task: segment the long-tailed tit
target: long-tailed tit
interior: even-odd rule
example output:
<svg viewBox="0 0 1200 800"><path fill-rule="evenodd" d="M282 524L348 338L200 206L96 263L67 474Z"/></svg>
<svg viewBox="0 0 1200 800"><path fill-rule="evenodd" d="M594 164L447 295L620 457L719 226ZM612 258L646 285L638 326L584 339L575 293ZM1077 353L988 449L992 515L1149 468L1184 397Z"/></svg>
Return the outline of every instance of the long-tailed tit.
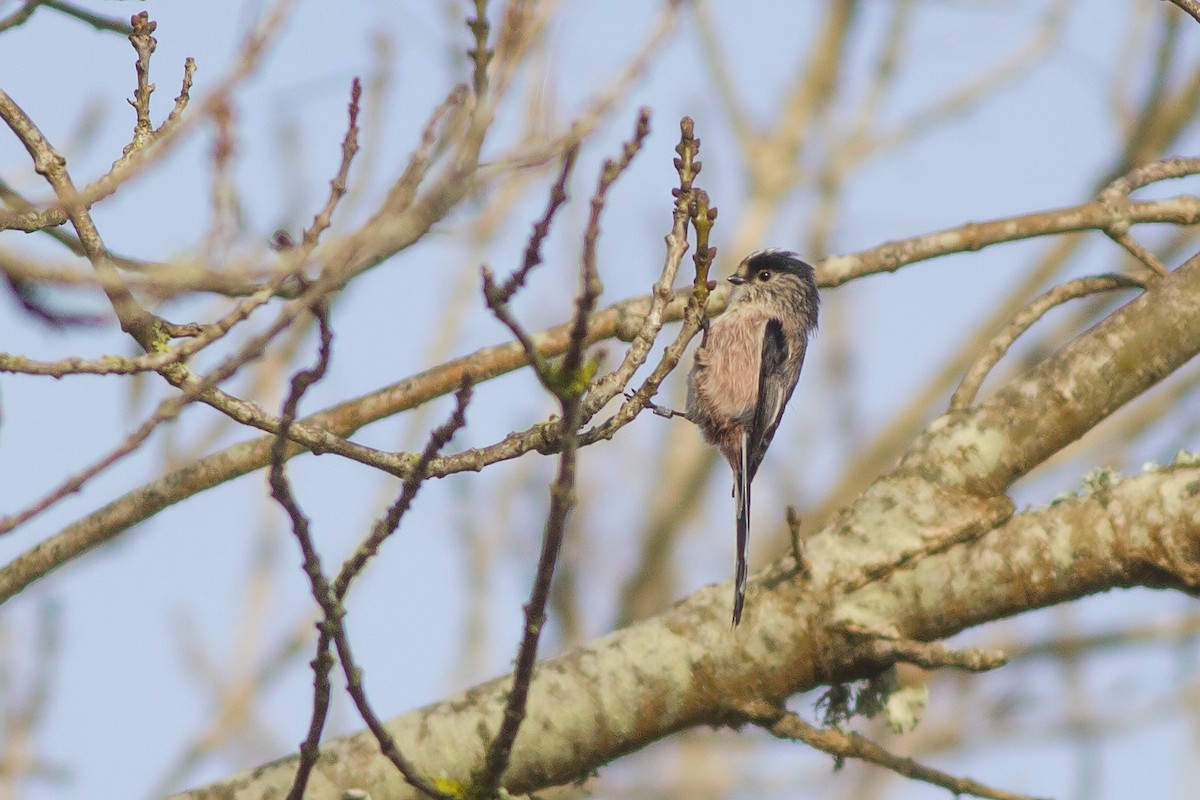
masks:
<svg viewBox="0 0 1200 800"><path fill-rule="evenodd" d="M819 299L813 268L794 253L777 249L758 250L744 259L729 280L734 285L726 311L713 321L701 340L690 375L686 417L699 426L706 440L718 448L733 469L737 544L736 578L732 620L735 626L740 622L746 590L748 541L752 481L771 442L800 375L809 339L817 328Z"/></svg>

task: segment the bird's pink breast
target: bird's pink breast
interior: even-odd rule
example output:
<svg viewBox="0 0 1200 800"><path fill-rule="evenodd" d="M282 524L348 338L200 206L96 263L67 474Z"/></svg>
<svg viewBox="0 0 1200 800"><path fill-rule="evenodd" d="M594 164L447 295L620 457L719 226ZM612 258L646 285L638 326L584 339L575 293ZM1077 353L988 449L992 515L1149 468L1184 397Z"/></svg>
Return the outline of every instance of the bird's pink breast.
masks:
<svg viewBox="0 0 1200 800"><path fill-rule="evenodd" d="M760 312L735 307L720 317L712 324L706 345L696 356L705 374L704 379L694 388L711 409L730 417L740 417L750 412L756 403L757 396L763 333L768 317Z"/></svg>

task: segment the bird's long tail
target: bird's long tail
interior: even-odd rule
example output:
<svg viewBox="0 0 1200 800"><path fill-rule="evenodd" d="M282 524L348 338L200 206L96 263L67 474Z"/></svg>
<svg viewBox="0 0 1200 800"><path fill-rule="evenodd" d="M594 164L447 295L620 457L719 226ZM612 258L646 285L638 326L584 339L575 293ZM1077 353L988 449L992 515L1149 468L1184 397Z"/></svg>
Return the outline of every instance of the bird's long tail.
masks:
<svg viewBox="0 0 1200 800"><path fill-rule="evenodd" d="M748 542L751 498L750 483L750 472L748 460L748 436L743 434L739 456L739 462L735 471L736 538L736 572L732 624L736 627L740 622L744 604L748 573Z"/></svg>

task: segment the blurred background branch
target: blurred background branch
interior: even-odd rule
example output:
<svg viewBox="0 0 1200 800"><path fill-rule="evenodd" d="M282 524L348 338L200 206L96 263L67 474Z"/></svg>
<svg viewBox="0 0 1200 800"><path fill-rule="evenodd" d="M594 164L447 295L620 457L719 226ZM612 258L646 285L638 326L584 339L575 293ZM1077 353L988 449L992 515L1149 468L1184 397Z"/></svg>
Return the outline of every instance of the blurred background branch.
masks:
<svg viewBox="0 0 1200 800"><path fill-rule="evenodd" d="M1128 302L1128 291L1087 296L1049 309L1047 299L1094 280L1150 287L1196 253L1200 30L1192 1L1089 4L1034 0L1002 5L916 1L740 6L685 0L612 7L533 0L349 6L335 15L304 4L145 4L145 14L117 20L113 3L0 0L0 87L36 128L11 115L0 152L0 629L0 690L8 699L0 736L0 797L161 795L293 752L311 715L314 602L262 483L285 386L318 335L308 306L327 299L340 356L302 401L286 467L323 559L345 559L386 507L466 375L478 382L471 421L449 452L432 460L423 494L346 602L357 660L371 672L371 705L391 717L510 670L546 513L561 406L541 390L524 351L485 309L478 266L516 264L568 150L585 176L615 150L641 106L653 113L640 157L608 194L604 229L593 244L600 292L582 356L607 378L583 404L599 418L580 434L575 496L539 648L548 655L659 614L702 584L728 578L732 535L727 479L692 427L636 421L617 384L654 386L686 342L687 279L654 288L682 262L671 166L680 117L691 116L705 145L701 183L720 211L709 313L723 310L723 275L751 249L777 245L804 252L826 285L821 332L785 425L758 481L753 567L793 552L783 508L796 506L802 544L886 473L941 412L974 362L981 366L955 407L966 413ZM900 666L897 685L930 693L923 723L899 734L880 717L850 726L890 753L1011 791L1063 797L1188 796L1198 773L1197 642L1186 598L1136 590L1059 605L963 633L965 644L1007 650L1011 665L980 677ZM827 757L759 732L683 731L549 796L908 798L930 791L881 768L853 763L832 774ZM1191 362L1056 454L1010 490L1019 508L1200 447L1200 370ZM510 303L550 370L568 351L588 204L566 202L527 286ZM362 147L353 170L338 169L352 76L362 75ZM56 195L25 151L35 131L63 161ZM338 736L363 725L335 686L327 729ZM291 241L324 197L344 193L310 240ZM680 408L688 356L659 389L662 404ZM785 710L812 721L807 693ZM209 390L210 406L174 403ZM591 191L565 178L567 196ZM980 359L1003 342L1004 359Z"/></svg>

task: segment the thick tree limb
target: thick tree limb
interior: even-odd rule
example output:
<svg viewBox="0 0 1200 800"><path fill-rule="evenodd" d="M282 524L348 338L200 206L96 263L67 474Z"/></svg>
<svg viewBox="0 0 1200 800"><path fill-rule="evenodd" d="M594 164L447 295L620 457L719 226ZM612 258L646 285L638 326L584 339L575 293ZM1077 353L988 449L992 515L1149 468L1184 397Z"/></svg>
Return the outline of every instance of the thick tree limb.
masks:
<svg viewBox="0 0 1200 800"><path fill-rule="evenodd" d="M904 265L965 249L971 250L1039 235L1110 226L1120 221L1155 221L1189 225L1200 222L1200 199L1186 195L1164 200L1122 203L1119 197L1070 208L999 219L896 241L855 254L828 258L819 267L821 286L836 285L870 273L895 270ZM0 569L0 603L68 561L109 540L174 503L267 465L272 436L264 436L226 448L135 489L41 542ZM476 384L528 364L523 350L515 341L476 351L361 397L355 398L299 420L300 425L346 438L365 425L455 390L468 375ZM589 322L589 344L611 338L628 340L636 334L651 307L651 298L640 297L615 304L596 313ZM554 357L567 351L570 325L564 324L535 335L533 339L543 356ZM497 448L491 461L515 457L547 443L535 437L511 437ZM456 466L451 471L444 462L431 465L430 475L437 476L486 465L472 460L476 453L450 455ZM676 321L683 316L689 292L680 291L663 312L663 320ZM713 312L724 308L725 292L715 292L708 303Z"/></svg>
<svg viewBox="0 0 1200 800"><path fill-rule="evenodd" d="M1139 585L1196 591L1200 575L1200 466L1187 462L1116 482L1100 491L1020 514L999 525L1012 507L1002 494L1011 483L1200 352L1200 331L1191 312L1200 297L1200 260L1194 259L979 406L936 419L899 465L806 542L806 571L797 571L790 554L752 581L747 625L733 635L724 620L725 586L708 586L667 611L540 665L531 688L527 724L537 735L518 739L504 784L514 795L576 780L605 763L687 727L742 723L738 710L756 701L778 704L797 692L876 673L905 648L887 648L886 641L933 641L987 621L1113 588ZM466 782L487 745L483 736L501 712L510 679L503 678L394 719L389 726L398 743L425 772ZM310 783L310 798L338 798L349 787L392 798L412 796L374 750L368 733L328 743ZM290 784L294 761L286 759L183 796L193 800L268 796Z"/></svg>
<svg viewBox="0 0 1200 800"><path fill-rule="evenodd" d="M666 612L540 665L531 691L528 726L539 734L518 740L505 783L510 792L521 793L577 779L609 761L684 728L739 722L728 706L739 698L779 701L832 680L846 680L877 665L854 663L854 647L838 653L827 648L838 632L819 611L820 600L805 586L792 585L780 564L773 579L759 580L748 635L731 635L725 619L725 586L708 586ZM1022 513L978 542L959 545L867 586L847 598L856 604L887 608L894 618L905 620L908 635L930 638L944 637L983 622L1116 587L1184 585L1189 564L1200 563L1200 465L1178 465L1117 482L1109 490ZM509 683L504 678L391 720L389 727L399 746L429 773L466 777L486 746L477 734L499 715ZM357 786L375 797L406 798L413 796L375 750L367 732L326 743L308 790L312 800L340 798L343 790ZM179 797L190 800L261 798L290 785L295 759L286 759Z"/></svg>

